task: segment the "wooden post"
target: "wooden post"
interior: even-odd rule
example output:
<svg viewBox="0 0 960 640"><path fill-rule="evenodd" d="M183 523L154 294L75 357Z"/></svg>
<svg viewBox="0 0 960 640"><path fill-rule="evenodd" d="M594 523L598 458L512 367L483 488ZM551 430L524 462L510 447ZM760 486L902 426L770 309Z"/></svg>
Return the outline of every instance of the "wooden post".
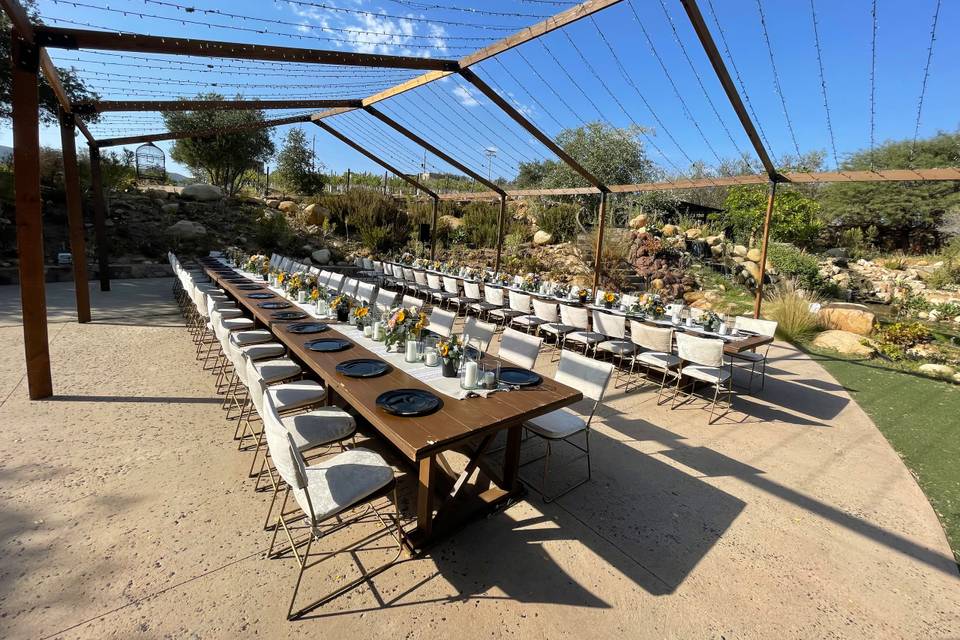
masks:
<svg viewBox="0 0 960 640"><path fill-rule="evenodd" d="M767 253L770 227L775 198L777 182L772 180L770 183L768 201L764 222L761 252L761 258L759 266L759 278L756 288L756 295L754 307L754 317L759 319L761 309L763 290L763 282L765 275L765 269L767 258Z"/></svg>
<svg viewBox="0 0 960 640"><path fill-rule="evenodd" d="M348 167L346 174L346 186L345 190L348 192L350 191L351 183L351 171Z"/></svg>
<svg viewBox="0 0 960 640"><path fill-rule="evenodd" d="M19 278L23 325L25 355L29 397L34 400L49 397L53 394L49 354L45 292L45 278L39 160L39 107L38 88L39 48L26 42L14 28L11 32L12 84L12 112L14 176L17 242L19 261Z"/></svg>
<svg viewBox="0 0 960 640"><path fill-rule="evenodd" d="M494 268L494 272L499 272L501 260L504 226L505 228L506 208L506 196L503 194L500 195L500 207L498 219L498 226L497 237L496 254Z"/></svg>
<svg viewBox="0 0 960 640"><path fill-rule="evenodd" d="M433 197L433 204L432 218L431 231L431 242L430 259L431 261L435 260L436 256L437 228L439 201L439 197Z"/></svg>
<svg viewBox="0 0 960 640"><path fill-rule="evenodd" d="M79 323L87 323L91 319L89 290L86 257L86 244L75 140L74 116L61 109L59 115L62 154L68 218L69 236L74 279L77 314Z"/></svg>
<svg viewBox="0 0 960 640"><path fill-rule="evenodd" d="M595 259L593 285L593 295L595 298L598 288L602 262L602 255L603 243L606 221L606 213L607 193L602 191L599 208L598 217L598 233L595 248Z"/></svg>
<svg viewBox="0 0 960 640"><path fill-rule="evenodd" d="M97 247L100 287L101 291L110 291L109 263L109 248L106 229L106 211L101 171L101 161L99 147L90 145L91 193L94 211L94 228Z"/></svg>

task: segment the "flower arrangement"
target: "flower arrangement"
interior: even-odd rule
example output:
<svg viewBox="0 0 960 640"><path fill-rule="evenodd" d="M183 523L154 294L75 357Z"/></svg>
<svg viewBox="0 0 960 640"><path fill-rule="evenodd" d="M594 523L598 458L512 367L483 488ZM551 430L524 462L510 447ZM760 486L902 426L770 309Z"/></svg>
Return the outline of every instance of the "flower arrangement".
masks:
<svg viewBox="0 0 960 640"><path fill-rule="evenodd" d="M295 296L304 288L303 274L299 273L292 273L285 281L286 289L290 295Z"/></svg>
<svg viewBox="0 0 960 640"><path fill-rule="evenodd" d="M325 289L314 286L311 290L309 296L310 300L314 303L316 303L321 300L328 301L328 293Z"/></svg>
<svg viewBox="0 0 960 640"><path fill-rule="evenodd" d="M289 274L284 271L279 271L276 276L277 287L284 288L286 283L289 278Z"/></svg>
<svg viewBox="0 0 960 640"><path fill-rule="evenodd" d="M555 284L552 291L552 295L558 298L565 298L569 295L571 288L569 284Z"/></svg>
<svg viewBox="0 0 960 640"><path fill-rule="evenodd" d="M457 335L453 335L449 338L445 338L438 342L437 347L438 354L442 360L442 375L445 377L456 377L459 366L464 354L463 345Z"/></svg>
<svg viewBox="0 0 960 640"><path fill-rule="evenodd" d="M532 273L525 275L520 285L521 290L531 292L537 291L539 289L540 281L540 277Z"/></svg>
<svg viewBox="0 0 960 640"><path fill-rule="evenodd" d="M618 301L620 297L616 292L608 291L603 294L602 301L606 308L612 308Z"/></svg>
<svg viewBox="0 0 960 640"><path fill-rule="evenodd" d="M336 313L338 320L346 323L352 303L349 297L343 294L340 294L331 301L330 306Z"/></svg>
<svg viewBox="0 0 960 640"><path fill-rule="evenodd" d="M718 314L713 311L708 311L701 316L700 321L701 324L706 331L713 332L717 332L722 324L722 321Z"/></svg>
<svg viewBox="0 0 960 640"><path fill-rule="evenodd" d="M406 308L400 307L391 311L386 327L385 345L388 350L394 345L400 345L410 338L417 338L428 322L426 314L416 307Z"/></svg>
<svg viewBox="0 0 960 640"><path fill-rule="evenodd" d="M580 288L577 292L577 298L581 304L586 303L589 297L589 291L584 288Z"/></svg>
<svg viewBox="0 0 960 640"><path fill-rule="evenodd" d="M644 307L645 314L655 317L663 316L666 312L666 306L661 296L656 294L647 297Z"/></svg>
<svg viewBox="0 0 960 640"><path fill-rule="evenodd" d="M371 318L369 306L356 306L353 311L353 315L354 321L358 329L362 328Z"/></svg>
<svg viewBox="0 0 960 640"><path fill-rule="evenodd" d="M269 270L269 260L265 255L259 254L253 254L246 258L245 262L243 264L243 269L248 272L255 273L263 273L266 266Z"/></svg>

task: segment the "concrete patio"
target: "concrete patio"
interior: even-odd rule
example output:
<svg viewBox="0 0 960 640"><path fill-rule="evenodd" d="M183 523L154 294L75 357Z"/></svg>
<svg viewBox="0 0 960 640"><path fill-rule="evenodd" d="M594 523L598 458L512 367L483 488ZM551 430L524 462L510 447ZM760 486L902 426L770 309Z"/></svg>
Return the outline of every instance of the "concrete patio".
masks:
<svg viewBox="0 0 960 640"><path fill-rule="evenodd" d="M50 337L55 397L35 403L27 400L17 288L0 287L0 420L7 432L0 444L0 638L312 637L469 638L503 637L756 638L944 638L960 636L960 575L937 517L908 470L866 415L819 365L788 345L775 344L765 392L735 399L734 411L710 427L701 402L673 411L655 404L655 392L612 390L593 427L594 481L549 506L534 496L469 527L421 559L406 559L365 585L294 624L283 619L295 574L293 560L262 560L270 535L261 529L269 498L245 479L251 454L238 452L208 373L201 370L170 293L170 279L115 281L109 295L92 290L93 324L72 322L72 284L49 284ZM307 575L301 593L318 595L353 570L345 553ZM550 374L549 357L542 355L539 369Z"/></svg>

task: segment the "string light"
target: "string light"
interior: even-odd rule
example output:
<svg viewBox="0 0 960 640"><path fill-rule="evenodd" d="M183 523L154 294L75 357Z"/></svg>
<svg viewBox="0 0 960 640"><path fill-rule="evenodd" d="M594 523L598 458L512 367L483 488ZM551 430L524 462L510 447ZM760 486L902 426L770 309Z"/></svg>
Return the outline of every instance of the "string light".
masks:
<svg viewBox="0 0 960 640"><path fill-rule="evenodd" d="M819 36L817 15L815 7L815 0L810 0L810 4L813 26L814 40L819 73L820 82L827 127L836 168L839 170L839 159L837 151L827 93L827 88L825 78L821 45Z"/></svg>
<svg viewBox="0 0 960 640"><path fill-rule="evenodd" d="M775 61L772 47L762 6L761 0L756 0L762 32L764 37L773 74L776 93L779 97L790 135L799 161L801 154L794 129L792 121L790 117L781 84Z"/></svg>
<svg viewBox="0 0 960 640"><path fill-rule="evenodd" d="M877 0L872 0L871 11L871 20L872 24L871 35L871 56L870 79L870 98L869 102L870 108L870 129L869 133L870 143L870 170L873 171L875 166L875 126L876 104L876 49L878 25Z"/></svg>
<svg viewBox="0 0 960 640"><path fill-rule="evenodd" d="M379 19L385 18L413 22L420 22L497 31L515 32L518 28L514 25L501 25L483 24L452 20L420 18L409 15L401 15L370 11L337 6L308 0L274 0L275 3L296 5L355 15L361 15Z"/></svg>
<svg viewBox="0 0 960 640"><path fill-rule="evenodd" d="M936 32L941 6L941 0L937 0L932 21L930 37L921 85L921 89L919 97L917 111L914 134L911 146L910 159L910 164L912 167L918 137L925 94L929 78L934 44L936 37Z"/></svg>
<svg viewBox="0 0 960 640"><path fill-rule="evenodd" d="M552 111L547 109L534 94L527 89L525 84L520 82L517 78L503 62L497 57L493 57L494 62L498 64L501 69L541 110L544 113L562 130L563 124L552 114ZM509 93L502 88L492 76L487 78L487 81L491 83L502 95L509 96Z"/></svg>

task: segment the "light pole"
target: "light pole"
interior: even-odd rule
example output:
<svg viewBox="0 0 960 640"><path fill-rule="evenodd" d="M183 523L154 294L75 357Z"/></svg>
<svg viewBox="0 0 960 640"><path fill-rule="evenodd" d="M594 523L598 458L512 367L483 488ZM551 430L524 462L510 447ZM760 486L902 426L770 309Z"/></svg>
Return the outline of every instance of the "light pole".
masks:
<svg viewBox="0 0 960 640"><path fill-rule="evenodd" d="M499 150L495 147L488 147L483 151L487 158L488 170L488 181L492 180L492 164L493 158L495 158Z"/></svg>

